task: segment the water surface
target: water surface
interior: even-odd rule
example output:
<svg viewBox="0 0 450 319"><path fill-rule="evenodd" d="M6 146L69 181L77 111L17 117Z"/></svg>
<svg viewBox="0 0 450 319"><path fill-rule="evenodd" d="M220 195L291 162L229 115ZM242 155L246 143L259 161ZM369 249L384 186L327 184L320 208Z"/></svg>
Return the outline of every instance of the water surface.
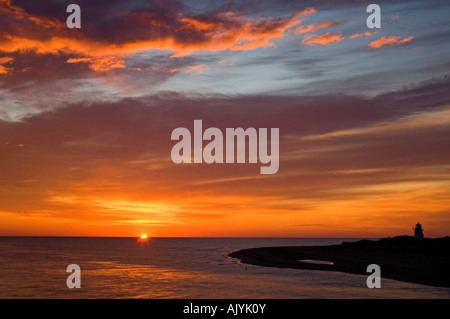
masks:
<svg viewBox="0 0 450 319"><path fill-rule="evenodd" d="M365 276L333 272L293 269L272 268L241 264L236 259L228 258L227 254L240 249L246 248L276 246L309 246L339 244L344 241L355 241L360 239L309 238L152 238L143 243L134 238L28 237L0 237L0 298L234 298L401 298L450 298L450 289L408 283L382 278L382 289L367 289ZM81 289L69 289L66 285L66 280L69 275L65 270L69 264L78 264L81 269Z"/></svg>

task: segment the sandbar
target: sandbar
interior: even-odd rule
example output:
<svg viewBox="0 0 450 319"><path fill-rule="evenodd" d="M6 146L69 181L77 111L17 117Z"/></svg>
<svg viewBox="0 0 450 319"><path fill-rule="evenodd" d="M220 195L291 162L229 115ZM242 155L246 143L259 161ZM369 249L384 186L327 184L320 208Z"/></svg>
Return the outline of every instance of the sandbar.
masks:
<svg viewBox="0 0 450 319"><path fill-rule="evenodd" d="M362 240L355 242L344 242L340 245L320 246L271 247L245 249L231 253L229 257L236 258L248 264L271 267L331 271L336 271L369 276L371 274L366 272L368 264L378 264L381 269L381 278L387 278L407 282L440 287L450 287L450 237L416 239L411 236L397 236L374 240ZM306 260L329 261L329 263L300 262Z"/></svg>

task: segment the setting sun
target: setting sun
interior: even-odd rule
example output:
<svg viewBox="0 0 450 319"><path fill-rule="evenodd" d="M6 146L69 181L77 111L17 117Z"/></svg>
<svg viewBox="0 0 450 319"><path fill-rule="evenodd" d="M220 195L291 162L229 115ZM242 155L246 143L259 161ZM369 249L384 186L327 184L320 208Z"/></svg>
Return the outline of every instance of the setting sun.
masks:
<svg viewBox="0 0 450 319"><path fill-rule="evenodd" d="M139 237L142 239L147 239L147 235L145 234L143 234Z"/></svg>

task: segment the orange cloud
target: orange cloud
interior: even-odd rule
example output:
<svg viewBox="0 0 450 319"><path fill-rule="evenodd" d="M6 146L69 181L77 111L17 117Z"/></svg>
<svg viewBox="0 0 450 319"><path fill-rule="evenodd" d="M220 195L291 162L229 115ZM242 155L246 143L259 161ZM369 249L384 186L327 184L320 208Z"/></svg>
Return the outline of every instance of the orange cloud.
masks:
<svg viewBox="0 0 450 319"><path fill-rule="evenodd" d="M116 57L109 56L109 57L84 58L72 58L67 60L66 62L69 63L89 63L89 68L90 68L95 71L99 72L103 72L108 71L112 69L122 68L126 68L127 67L123 64L124 62L125 61Z"/></svg>
<svg viewBox="0 0 450 319"><path fill-rule="evenodd" d="M48 19L50 18L43 19L39 17L34 16L19 6L13 5L11 0L0 0L0 15L7 15L15 18L21 21L29 21L39 27L49 29L61 29L67 26L56 19Z"/></svg>
<svg viewBox="0 0 450 319"><path fill-rule="evenodd" d="M310 46L314 46L319 44L322 45L328 44L334 42L339 42L345 39L353 39L358 38L364 36L370 36L374 35L378 33L378 31L372 32L374 33L369 32L361 33L357 33L347 37L342 36L342 34L338 32L332 34L328 33L323 35L311 35L307 36L303 39L302 43Z"/></svg>
<svg viewBox="0 0 450 319"><path fill-rule="evenodd" d="M296 28L294 32L296 34L300 34L309 32L313 32L319 29L337 26L342 24L341 22L335 21L324 21L324 22L312 24L307 26L301 26Z"/></svg>
<svg viewBox="0 0 450 319"><path fill-rule="evenodd" d="M349 37L347 38L352 39L357 38L365 35L362 33L358 33L353 35L352 35Z"/></svg>
<svg viewBox="0 0 450 319"><path fill-rule="evenodd" d="M364 36L370 36L370 33L368 32L364 33L366 34L360 33L352 35L349 37L347 38L352 39Z"/></svg>
<svg viewBox="0 0 450 319"><path fill-rule="evenodd" d="M351 35L352 36L347 37L348 39L352 39L364 36L370 36L374 35L378 33L378 31L377 31L373 33L366 31L368 32L363 33L359 33Z"/></svg>
<svg viewBox="0 0 450 319"><path fill-rule="evenodd" d="M189 67L188 68L188 72L191 71L199 71L197 72L201 73L205 70L208 69L207 65L205 64L199 64L201 65L197 65Z"/></svg>
<svg viewBox="0 0 450 319"><path fill-rule="evenodd" d="M262 47L269 47L274 46L272 39L284 37L286 30L300 23L300 17L318 12L315 8L308 8L294 14L291 18L285 19L272 18L255 21L247 19L243 16L236 16L222 15L215 18L214 22L201 20L201 18L193 17L184 17L180 20L182 23L182 29L197 32L201 32L206 40L201 43L196 43L184 44L181 48L179 43L172 43L172 47L166 48L179 51L171 57L180 57L188 55L196 51L205 50L210 51L231 50L235 51L242 50L253 50Z"/></svg>
<svg viewBox="0 0 450 319"><path fill-rule="evenodd" d="M198 31L207 31L212 29L216 27L216 23L214 22L201 21L191 17L182 17L181 21L185 28Z"/></svg>
<svg viewBox="0 0 450 319"><path fill-rule="evenodd" d="M369 44L369 47L374 48L380 48L387 45L396 45L404 43L409 42L415 38L412 36L402 39L398 36L391 36L389 37L383 37L377 40L373 41Z"/></svg>
<svg viewBox="0 0 450 319"><path fill-rule="evenodd" d="M0 58L0 64L5 64L10 62L14 60L14 58L12 57L4 57Z"/></svg>
<svg viewBox="0 0 450 319"><path fill-rule="evenodd" d="M0 40L0 52L6 52L11 53L31 50L39 54L76 54L82 57L107 57L115 55L125 56L141 50L171 50L177 52L171 57L180 57L198 51L245 50L252 50L257 48L273 46L272 39L284 37L286 30L299 24L302 16L315 13L316 9L310 8L297 12L288 18L265 18L257 19L231 13L206 14L199 16L187 16L181 13L164 18L147 12L136 13L126 13L117 23L117 28L125 28L129 26L142 31L139 36L132 38L125 36L108 39L108 34L103 37L89 35L89 31L75 33L68 29L60 21L30 15L21 8L11 5L9 1L2 1L8 4L7 11L0 11L1 16L5 15L13 21L9 27L2 30ZM103 69L103 61L88 61L92 67L97 69L97 62L101 64L98 68ZM32 29L29 24L22 21L32 22ZM156 28L158 32L148 31ZM24 27L18 29L19 24ZM118 67L120 64L112 63ZM110 65L110 61L105 64Z"/></svg>
<svg viewBox="0 0 450 319"><path fill-rule="evenodd" d="M180 51L170 56L172 58L178 58L190 55L193 53L190 51Z"/></svg>
<svg viewBox="0 0 450 319"><path fill-rule="evenodd" d="M345 39L345 37L343 37L341 33L327 33L323 35L314 35L306 36L302 41L303 44L311 46L319 45L324 45L335 42L339 42Z"/></svg>
<svg viewBox="0 0 450 319"><path fill-rule="evenodd" d="M260 38L258 39L257 39L240 44L238 43L231 46L230 50L236 51L243 50L243 51L252 50L261 47L270 47L275 45L267 39L265 38Z"/></svg>
<svg viewBox="0 0 450 319"><path fill-rule="evenodd" d="M1 58L0 59L0 74L8 74L11 70L12 72L12 68L4 66L3 64L6 64L12 62L14 59L11 57L3 57Z"/></svg>

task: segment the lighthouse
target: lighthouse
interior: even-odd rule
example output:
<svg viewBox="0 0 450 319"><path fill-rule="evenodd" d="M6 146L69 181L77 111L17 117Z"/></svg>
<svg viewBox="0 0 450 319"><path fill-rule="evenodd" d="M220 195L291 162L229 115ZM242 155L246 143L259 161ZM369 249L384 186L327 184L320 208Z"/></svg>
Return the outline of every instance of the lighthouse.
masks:
<svg viewBox="0 0 450 319"><path fill-rule="evenodd" d="M414 230L414 238L417 239L422 239L424 238L422 225L419 222L415 225Z"/></svg>

